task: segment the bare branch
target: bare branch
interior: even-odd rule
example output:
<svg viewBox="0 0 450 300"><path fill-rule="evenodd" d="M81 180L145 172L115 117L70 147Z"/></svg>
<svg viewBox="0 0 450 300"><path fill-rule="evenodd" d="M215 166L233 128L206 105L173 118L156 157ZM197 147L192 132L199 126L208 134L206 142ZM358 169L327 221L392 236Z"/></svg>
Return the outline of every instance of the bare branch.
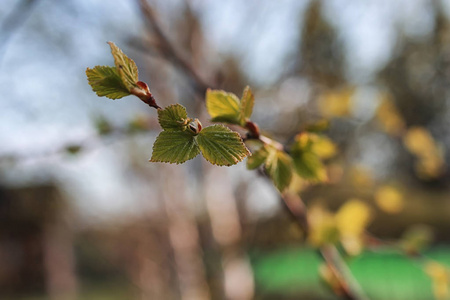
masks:
<svg viewBox="0 0 450 300"><path fill-rule="evenodd" d="M204 95L207 89L214 86L205 82L204 82L197 72L187 60L183 57L165 34L162 29L157 19L156 14L153 9L146 0L137 0L139 3L142 12L147 22L147 24L150 30L153 31L157 38L159 43L158 49L161 55L167 59L173 62L173 64L182 70L191 80L195 87L195 89L199 94Z"/></svg>

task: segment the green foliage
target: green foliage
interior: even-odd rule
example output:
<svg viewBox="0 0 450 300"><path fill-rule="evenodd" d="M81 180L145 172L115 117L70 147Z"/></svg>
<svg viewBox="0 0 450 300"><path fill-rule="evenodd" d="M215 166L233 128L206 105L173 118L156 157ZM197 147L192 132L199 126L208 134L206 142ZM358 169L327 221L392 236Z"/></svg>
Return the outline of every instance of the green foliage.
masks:
<svg viewBox="0 0 450 300"><path fill-rule="evenodd" d="M184 125L185 127L187 123L185 120L188 120L186 110L183 106L179 104L174 104L176 105L171 105L162 110L158 110L158 119L159 123L164 130L182 130Z"/></svg>
<svg viewBox="0 0 450 300"><path fill-rule="evenodd" d="M291 153L293 160L295 169L298 174L302 177L306 179L313 180L322 181L326 179L326 175L325 168L318 154L314 150L314 142L311 134L305 133L297 135L294 143L291 148Z"/></svg>
<svg viewBox="0 0 450 300"><path fill-rule="evenodd" d="M138 86L135 84L139 81L138 76L138 69L136 65L133 60L129 58L112 42L108 42L111 48L111 52L114 58L115 65L121 79L123 83L129 91L133 88Z"/></svg>
<svg viewBox="0 0 450 300"><path fill-rule="evenodd" d="M275 143L270 143L266 144L252 154L247 161L247 169L255 169L264 164L267 173L273 181L276 187L282 192L289 186L292 178L292 172L294 169L301 178L312 181L324 181L327 177L325 167L321 159L325 159L330 157L335 154L335 146L327 137L309 133L303 133L296 136L295 142L291 147L289 154L284 151Z"/></svg>
<svg viewBox="0 0 450 300"><path fill-rule="evenodd" d="M291 181L292 177L292 158L285 152L274 148L270 148L266 161L265 167L266 171L279 191L282 192L288 187Z"/></svg>
<svg viewBox="0 0 450 300"><path fill-rule="evenodd" d="M239 99L234 94L219 90L207 90L206 97L206 105L208 112L212 117L212 121L217 122L225 122L235 124L240 124L240 106Z"/></svg>
<svg viewBox="0 0 450 300"><path fill-rule="evenodd" d="M160 124L164 131L160 133L153 146L152 162L182 163L195 157L201 152L206 159L213 164L221 166L231 166L243 160L249 153L241 139L239 134L222 125L215 125L207 127L202 130L201 124L197 119L193 120L187 116L186 109L182 106L178 104L168 106L167 108L158 110L158 117Z"/></svg>
<svg viewBox="0 0 450 300"><path fill-rule="evenodd" d="M206 94L206 107L214 122L222 122L244 126L249 119L252 113L254 102L254 97L251 89L247 86L244 91L241 102L236 95L220 90L208 90Z"/></svg>
<svg viewBox="0 0 450 300"><path fill-rule="evenodd" d="M244 90L243 95L241 101L241 114L245 122L247 120L251 117L253 111L254 101L254 96L249 86L246 86Z"/></svg>
<svg viewBox="0 0 450 300"><path fill-rule="evenodd" d="M111 48L111 50L115 63L115 67L103 66L97 66L92 69L87 68L86 73L88 81L94 92L99 96L104 96L111 99L118 99L132 94L132 89L139 88L137 84L138 80L138 70L136 65L133 60L129 58L112 42L108 42Z"/></svg>
<svg viewBox="0 0 450 300"><path fill-rule="evenodd" d="M250 153L242 141L239 134L222 125L213 125L208 127L207 127L200 132L197 137L197 141L202 153L206 160L215 165L224 166L231 166L241 161Z"/></svg>
<svg viewBox="0 0 450 300"><path fill-rule="evenodd" d="M193 135L188 131L178 131L172 130L170 131L162 131L157 138L153 146L153 151L152 155L151 162L159 162L174 163L178 164L183 163L195 157L200 153L200 149Z"/></svg>
<svg viewBox="0 0 450 300"><path fill-rule="evenodd" d="M118 99L130 95L130 93L123 83L115 67L101 66L97 66L92 69L87 68L86 73L88 81L94 92L99 96L104 96L111 99Z"/></svg>
<svg viewBox="0 0 450 300"><path fill-rule="evenodd" d="M268 156L269 153L268 148L267 146L263 146L252 154L252 155L248 157L247 162L247 168L250 170L256 169L257 168L263 164L266 160Z"/></svg>

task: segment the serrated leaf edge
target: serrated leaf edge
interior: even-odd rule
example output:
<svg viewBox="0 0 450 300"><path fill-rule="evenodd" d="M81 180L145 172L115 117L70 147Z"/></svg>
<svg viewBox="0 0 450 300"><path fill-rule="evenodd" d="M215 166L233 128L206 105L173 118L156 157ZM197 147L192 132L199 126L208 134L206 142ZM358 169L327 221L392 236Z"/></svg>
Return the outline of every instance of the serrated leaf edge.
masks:
<svg viewBox="0 0 450 300"><path fill-rule="evenodd" d="M159 162L164 163L175 164L177 165L182 164L188 161L193 159L199 155L201 153L200 148L194 136L194 141L198 148L198 153L194 156L193 157L181 162L173 162L169 161L157 160L153 158L153 154L155 147L156 142L160 136L159 134L158 136L153 144L152 149L152 156L149 160L149 162ZM163 131L165 131L164 129ZM170 130L169 131L170 133Z"/></svg>
<svg viewBox="0 0 450 300"><path fill-rule="evenodd" d="M219 126L224 128L230 131L234 134L239 138L240 143L245 149L246 150L245 155L241 156L238 156L238 157L237 161L235 158L235 163L233 164L225 164L221 165L213 162L206 158L200 148L200 151L203 157L210 163L217 166L232 166L238 163L243 161L250 153L251 156L251 153L242 140L241 136L236 132L232 130L228 127L221 124L217 124L206 127L205 129L214 126ZM198 133L201 134L201 133L202 132Z"/></svg>
<svg viewBox="0 0 450 300"><path fill-rule="evenodd" d="M172 107L178 107L178 106L182 108L186 115L186 118L188 118L187 112L186 108L182 105L177 103L178 104L172 104L167 106L162 109L158 109L158 122L162 129L161 123L161 119L160 121L161 115L161 113L165 110ZM176 129L167 129L163 128L163 131L176 131ZM181 129L181 125L180 127L180 131L182 131Z"/></svg>

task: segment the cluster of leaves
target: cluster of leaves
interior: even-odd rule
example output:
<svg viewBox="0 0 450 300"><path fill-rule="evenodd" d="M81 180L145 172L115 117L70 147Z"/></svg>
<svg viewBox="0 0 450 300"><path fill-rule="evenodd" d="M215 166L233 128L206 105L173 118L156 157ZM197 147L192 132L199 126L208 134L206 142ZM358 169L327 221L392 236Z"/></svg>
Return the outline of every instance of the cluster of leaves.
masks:
<svg viewBox="0 0 450 300"><path fill-rule="evenodd" d="M213 125L203 129L199 120L188 117L185 108L179 104L169 106L162 110L155 104L151 106L158 107L158 119L163 130L159 135L154 143L151 161L155 162L182 163L195 157L201 152L206 159L213 164L221 166L230 166L243 160L249 153L239 134L222 125ZM86 72L89 83L98 96L104 96L114 100L130 95L135 95L145 102L153 99L147 85L138 79L138 69L133 60L129 58L113 43L109 42L116 67L102 66L97 66L92 69L88 68Z"/></svg>
<svg viewBox="0 0 450 300"><path fill-rule="evenodd" d="M239 134L222 125L213 125L203 129L199 120L188 117L185 108L179 104L169 106L162 110L155 103L154 107L158 108L158 120L163 130L159 135L154 143L152 156L150 162L163 162L179 164L196 157L200 152L210 163L221 166L231 166L241 161L250 153L244 144ZM267 138L248 160L246 165L250 169L254 169L264 164L264 168L276 186L282 193L291 183L294 171L302 178L309 180L322 181L326 180L326 174L322 159L334 154L334 146L331 141L324 137L312 133L304 132L297 136L294 143L286 150L278 143ZM118 99L128 95L136 95L148 104L148 99L153 99L147 85L138 79L138 70L134 61L126 56L117 46L109 42L116 67L97 66L92 69L88 68L86 72L89 83L98 96L103 96L113 99ZM206 94L206 106L212 122L221 122L240 126L251 131L256 125L250 121L254 104L254 96L250 88L246 87L240 100L236 95L220 90L208 90ZM250 138L259 139L259 133ZM329 149L333 150L324 153L322 149Z"/></svg>
<svg viewBox="0 0 450 300"><path fill-rule="evenodd" d="M188 118L186 110L183 106L176 104L168 107L162 110L158 109L158 119L160 124L164 131L161 132L154 143L152 157L150 161L157 162L182 163L195 157L201 152L202 154L210 163L221 166L228 166L233 165L241 161L250 153L243 143L239 134L222 125L213 125L203 129L199 120Z"/></svg>
<svg viewBox="0 0 450 300"><path fill-rule="evenodd" d="M280 144L269 139L265 140L255 152L247 159L247 169L255 169L263 165L266 172L270 177L279 191L283 192L290 184L294 175L294 172L302 178L314 181L322 181L326 180L326 170L323 164L322 159L328 158L335 154L335 146L327 137L308 132L304 132L297 135L293 144L286 150L280 147ZM222 122L247 127L252 113L254 102L254 97L252 91L247 86L240 101L236 95L219 90L209 90L206 95L206 105L208 112L211 116L213 121Z"/></svg>

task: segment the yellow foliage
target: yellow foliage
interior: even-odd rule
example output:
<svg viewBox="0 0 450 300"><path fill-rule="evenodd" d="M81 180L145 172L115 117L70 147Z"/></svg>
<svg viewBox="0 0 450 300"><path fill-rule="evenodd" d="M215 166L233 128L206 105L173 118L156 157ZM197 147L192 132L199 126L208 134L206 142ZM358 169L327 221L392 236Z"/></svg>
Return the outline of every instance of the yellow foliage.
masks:
<svg viewBox="0 0 450 300"><path fill-rule="evenodd" d="M331 91L325 92L319 97L318 104L319 109L322 114L327 117L342 117L349 116L351 113L352 105L351 100L353 96L354 92L354 88L347 87L342 89Z"/></svg>
<svg viewBox="0 0 450 300"><path fill-rule="evenodd" d="M317 151L317 147L315 149L315 144L319 141L321 137L313 133L303 132L304 133L297 134L295 138L295 142L291 148L291 154L293 158L296 172L302 177L312 182L323 182L327 180L327 174L326 169L324 165L321 160L321 157L314 151ZM318 151L325 151L320 149ZM329 150L324 150L329 152Z"/></svg>
<svg viewBox="0 0 450 300"><path fill-rule="evenodd" d="M360 253L363 245L362 236L371 219L371 211L367 204L357 199L351 199L343 205L338 211L335 216L337 227L341 235L341 243L349 254L355 255Z"/></svg>
<svg viewBox="0 0 450 300"><path fill-rule="evenodd" d="M405 128L405 123L402 117L399 113L392 100L390 95L384 92L381 96L381 102L377 109L376 116L378 122L381 126L384 131L389 134L395 136L399 136L404 132Z"/></svg>
<svg viewBox="0 0 450 300"><path fill-rule="evenodd" d="M309 209L308 216L308 221L310 226L310 230L308 238L310 244L316 247L331 243L336 243L339 239L339 234L334 218L333 214L321 206L314 206Z"/></svg>
<svg viewBox="0 0 450 300"><path fill-rule="evenodd" d="M404 137L404 143L406 147L409 151L417 156L425 156L435 151L435 143L433 138L429 132L425 128L421 127L413 127L409 129Z"/></svg>
<svg viewBox="0 0 450 300"><path fill-rule="evenodd" d="M324 136L316 136L313 140L312 151L318 155L321 159L327 159L332 157L336 154L337 150L336 146L328 137Z"/></svg>
<svg viewBox="0 0 450 300"><path fill-rule="evenodd" d="M314 206L308 212L310 229L309 242L314 246L319 247L326 244L332 244L340 241L347 252L352 255L359 254L363 246L363 234L367 226L371 219L371 209L363 202L356 199L351 199L341 207L336 214L333 214L321 206Z"/></svg>
<svg viewBox="0 0 450 300"><path fill-rule="evenodd" d="M431 134L424 127L411 127L404 137L403 141L406 148L419 159L416 163L415 168L418 175L423 178L435 178L440 176L445 170L445 163L441 149L438 146Z"/></svg>
<svg viewBox="0 0 450 300"><path fill-rule="evenodd" d="M433 289L436 299L447 299L450 294L449 291L449 285L450 281L449 270L443 265L436 262L429 262L424 266L425 272L429 275L432 280L433 284Z"/></svg>
<svg viewBox="0 0 450 300"><path fill-rule="evenodd" d="M337 225L340 231L344 235L359 235L363 233L365 229L371 218L371 211L367 204L357 199L351 199L343 205L337 212L336 217Z"/></svg>
<svg viewBox="0 0 450 300"><path fill-rule="evenodd" d="M308 185L308 182L294 172L289 186L289 190L290 192L299 193L305 189Z"/></svg>
<svg viewBox="0 0 450 300"><path fill-rule="evenodd" d="M402 211L404 207L404 199L402 194L397 188L390 186L386 185L378 188L375 193L375 201L379 208L385 212L393 214L398 213Z"/></svg>

